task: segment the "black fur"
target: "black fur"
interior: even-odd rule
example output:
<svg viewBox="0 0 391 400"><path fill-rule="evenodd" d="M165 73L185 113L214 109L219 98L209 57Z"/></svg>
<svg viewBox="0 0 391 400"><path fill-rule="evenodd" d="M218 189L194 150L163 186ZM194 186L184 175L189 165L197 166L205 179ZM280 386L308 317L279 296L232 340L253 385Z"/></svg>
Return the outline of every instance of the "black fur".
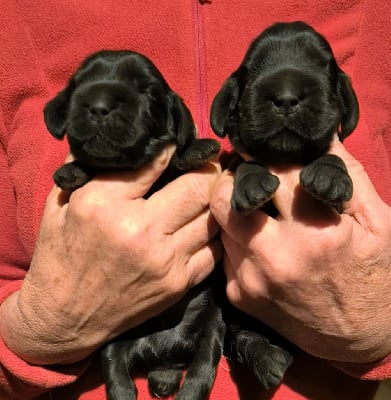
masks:
<svg viewBox="0 0 391 400"><path fill-rule="evenodd" d="M279 178L268 171L267 165L298 163L305 165L300 176L301 183L308 192L339 209L343 201L349 200L352 195L352 182L343 161L335 155L326 154L334 134L337 130L341 141L352 132L357 124L359 112L357 98L345 73L338 67L329 44L321 35L303 22L275 24L268 28L253 41L238 69L228 78L214 99L211 111L211 124L214 131L220 138L228 134L235 150L240 154L249 154L254 161L245 162L239 156L231 166L235 171L233 192L231 202L233 208L238 211L248 212L260 207L273 216L276 211L270 200L279 185ZM222 309L226 326L225 353L234 364L244 364L265 388L280 383L286 370L292 362L296 348L258 321L238 310L225 300Z"/></svg>
<svg viewBox="0 0 391 400"><path fill-rule="evenodd" d="M194 168L200 167L217 155L220 145L213 139L196 139L195 128L190 112L178 95L172 91L157 68L143 55L129 51L100 51L87 58L72 77L66 88L49 101L44 110L44 118L49 131L56 139L61 139L66 135L72 153L77 161L65 165L55 172L54 177L56 184L65 190L73 190L85 184L99 171L110 169L121 169L136 170L148 163L169 143L176 143L177 149L169 168L173 177Z"/></svg>
<svg viewBox="0 0 391 400"><path fill-rule="evenodd" d="M252 43L239 67L226 81L214 99L211 112L211 124L214 131L220 138L227 134L238 153L250 155L255 162L244 162L236 169L231 206L238 211L250 211L264 205L273 195L279 184L279 179L268 171L267 166L276 163L300 163L304 165L300 178L302 186L313 195L338 208L352 196L352 182L341 159L333 155L325 155L336 131L341 141L353 131L358 121L359 111L357 99L347 75L338 67L330 46L325 38L304 22L276 23L258 36Z"/></svg>
<svg viewBox="0 0 391 400"><path fill-rule="evenodd" d="M168 168L154 186L155 190L182 173L201 166L218 154L219 146L216 141L209 139L196 139L194 124L189 111L182 101L170 88L156 67L145 56L129 51L102 51L91 56L84 62L70 80L68 86L46 105L44 115L48 129L54 137L61 139L66 135L72 152L76 160L59 168L54 175L55 183L65 190L74 190L88 182L97 172L109 169L123 169L136 170L151 161L165 145L171 142L176 144L177 149ZM147 372L150 391L155 395L164 397L178 391L176 399L206 399L213 384L217 365L222 354L225 329L220 308L216 302L214 287L211 283L212 276L192 290L179 302L160 315L125 333L104 348L102 352L102 367L106 385L107 399L112 400L129 400L137 398L137 391L129 374L144 368ZM180 382L184 368L188 368L182 387Z"/></svg>

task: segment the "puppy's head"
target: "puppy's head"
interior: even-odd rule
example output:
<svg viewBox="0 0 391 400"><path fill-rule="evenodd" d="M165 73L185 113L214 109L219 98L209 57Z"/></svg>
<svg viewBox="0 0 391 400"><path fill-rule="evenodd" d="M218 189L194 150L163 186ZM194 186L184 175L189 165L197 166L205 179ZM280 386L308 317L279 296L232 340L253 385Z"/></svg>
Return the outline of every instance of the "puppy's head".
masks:
<svg viewBox="0 0 391 400"><path fill-rule="evenodd" d="M148 162L169 142L176 142L178 151L194 138L195 130L191 114L179 97L172 91L156 67L145 57L132 51L101 51L87 58L71 78L67 86L48 103L44 110L44 117L48 130L54 137L61 139L66 135L72 152L76 158L88 166L102 168L110 168L123 167L136 169Z"/></svg>
<svg viewBox="0 0 391 400"><path fill-rule="evenodd" d="M334 133L338 131L341 140L352 132L358 122L358 102L347 75L338 67L329 44L324 37L302 22L275 24L258 36L251 45L240 67L230 76L214 99L211 112L211 124L215 133L221 137L228 133L233 145L238 151L250 154L255 158L291 158L298 161L309 159L311 154L316 157L327 149Z"/></svg>

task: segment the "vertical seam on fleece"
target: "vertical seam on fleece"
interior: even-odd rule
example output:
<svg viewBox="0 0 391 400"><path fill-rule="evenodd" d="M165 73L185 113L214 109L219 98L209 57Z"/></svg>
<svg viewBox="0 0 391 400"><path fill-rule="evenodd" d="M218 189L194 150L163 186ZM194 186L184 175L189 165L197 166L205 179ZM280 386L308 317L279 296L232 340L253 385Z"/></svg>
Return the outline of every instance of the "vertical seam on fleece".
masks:
<svg viewBox="0 0 391 400"><path fill-rule="evenodd" d="M30 39L32 51L34 51L34 58L38 67L38 62L39 58L38 56L39 50L36 42L31 31L30 25L27 23L25 15L23 12L23 9L20 5L18 0L14 0L17 6L20 11L20 16L24 23L24 26L26 30L26 36ZM36 227L40 225L41 216L38 192L36 191L33 196L33 228L35 232ZM41 73L39 79L41 82L41 94L46 93L50 93L47 76L44 71L41 64L38 69L39 69ZM37 168L37 176L42 176L42 172L44 169L43 163L44 164L45 157L42 157L40 162ZM37 91L34 96L38 96L40 92ZM43 115L43 109L42 111L42 117Z"/></svg>
<svg viewBox="0 0 391 400"><path fill-rule="evenodd" d="M198 1L193 1L193 17L194 31L195 49L196 81L196 108L198 127L198 136L202 138L207 136L208 128L208 96L207 91L206 68L205 41L204 23L202 11L202 7Z"/></svg>

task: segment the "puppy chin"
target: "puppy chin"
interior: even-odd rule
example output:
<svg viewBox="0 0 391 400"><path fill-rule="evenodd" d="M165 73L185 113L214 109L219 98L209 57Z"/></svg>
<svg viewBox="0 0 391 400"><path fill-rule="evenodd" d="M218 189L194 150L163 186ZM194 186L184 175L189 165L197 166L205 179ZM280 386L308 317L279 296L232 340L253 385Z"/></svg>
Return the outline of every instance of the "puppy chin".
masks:
<svg viewBox="0 0 391 400"><path fill-rule="evenodd" d="M274 134L274 135L267 139L266 145L270 150L274 152L278 152L297 153L302 151L303 145L303 141L297 134L287 129L283 130Z"/></svg>
<svg viewBox="0 0 391 400"><path fill-rule="evenodd" d="M99 169L104 168L116 168L120 166L121 154L120 150L107 143L100 137L94 137L87 140L78 140L68 135L68 140L71 151L75 158L89 164L91 166Z"/></svg>
<svg viewBox="0 0 391 400"><path fill-rule="evenodd" d="M247 137L242 144L240 153L245 160L254 160L268 164L271 162L278 163L290 161L295 163L300 161L307 146L306 140L288 129L284 129L273 134L265 138L260 136L256 139Z"/></svg>

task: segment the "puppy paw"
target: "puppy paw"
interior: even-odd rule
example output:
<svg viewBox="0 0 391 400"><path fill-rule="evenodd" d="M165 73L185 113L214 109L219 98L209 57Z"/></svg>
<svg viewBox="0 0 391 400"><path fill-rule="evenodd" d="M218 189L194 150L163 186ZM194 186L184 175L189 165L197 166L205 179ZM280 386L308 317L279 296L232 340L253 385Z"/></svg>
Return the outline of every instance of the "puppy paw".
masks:
<svg viewBox="0 0 391 400"><path fill-rule="evenodd" d="M181 171L184 172L204 166L207 162L216 158L220 150L220 144L216 140L212 139L194 139L188 148L183 152L175 154L174 163L177 168Z"/></svg>
<svg viewBox="0 0 391 400"><path fill-rule="evenodd" d="M54 173L53 177L54 181L61 189L69 191L73 191L82 186L89 181L92 177L92 175L83 169L78 166L75 162L71 162L62 166Z"/></svg>
<svg viewBox="0 0 391 400"><path fill-rule="evenodd" d="M251 163L244 163L240 165L236 171L234 179L234 188L231 200L231 205L233 209L242 212L248 212L261 207L266 202L272 197L279 185L279 178L273 175L263 167L257 164Z"/></svg>
<svg viewBox="0 0 391 400"><path fill-rule="evenodd" d="M160 369L158 370L153 370L148 373L148 384L150 392L156 397L167 397L178 391L180 385L180 381L182 376L182 370L174 369Z"/></svg>
<svg viewBox="0 0 391 400"><path fill-rule="evenodd" d="M253 370L254 374L259 382L267 389L273 386L280 384L286 371L293 361L292 355L287 351L280 347L273 345L269 345L265 350L258 358L254 359Z"/></svg>
<svg viewBox="0 0 391 400"><path fill-rule="evenodd" d="M353 192L353 184L343 160L334 155L329 154L321 157L305 167L303 169L300 175L300 181L303 187L314 196L332 205L338 205L351 199Z"/></svg>

